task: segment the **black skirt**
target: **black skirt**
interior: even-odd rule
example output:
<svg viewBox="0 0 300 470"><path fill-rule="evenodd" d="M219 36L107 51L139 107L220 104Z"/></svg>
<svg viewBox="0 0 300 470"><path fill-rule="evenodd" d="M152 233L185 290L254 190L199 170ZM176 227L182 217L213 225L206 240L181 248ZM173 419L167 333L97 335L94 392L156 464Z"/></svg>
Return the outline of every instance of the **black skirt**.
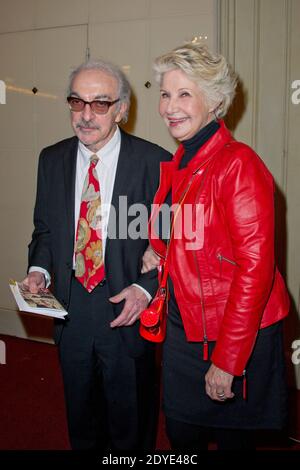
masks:
<svg viewBox="0 0 300 470"><path fill-rule="evenodd" d="M166 340L163 347L163 408L166 416L181 421L206 427L213 427L243 429L269 429L280 430L285 426L287 418L287 389L283 343L282 321L263 329L259 331L254 350L248 362L246 371L247 385L247 399L243 399L243 377L234 377L232 389L235 395L233 399L222 402L216 402L209 398L205 391L205 375L209 368L211 363L203 360L203 344L199 342L187 342L177 305L173 296L170 301ZM209 357L210 357L216 342L209 342Z"/></svg>

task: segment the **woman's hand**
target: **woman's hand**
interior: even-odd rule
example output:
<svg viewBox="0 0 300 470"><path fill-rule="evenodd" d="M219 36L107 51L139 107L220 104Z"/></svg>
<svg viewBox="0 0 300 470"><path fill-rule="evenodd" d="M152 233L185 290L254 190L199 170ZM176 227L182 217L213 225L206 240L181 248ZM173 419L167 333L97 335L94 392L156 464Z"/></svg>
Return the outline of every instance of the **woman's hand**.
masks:
<svg viewBox="0 0 300 470"><path fill-rule="evenodd" d="M206 392L209 397L214 400L219 401L224 401L227 399L233 398L234 394L231 390L231 388L234 376L220 369L212 363L205 377L206 387Z"/></svg>
<svg viewBox="0 0 300 470"><path fill-rule="evenodd" d="M145 252L143 256L143 265L141 271L143 274L158 267L160 263L160 258L153 250L150 245L149 245Z"/></svg>

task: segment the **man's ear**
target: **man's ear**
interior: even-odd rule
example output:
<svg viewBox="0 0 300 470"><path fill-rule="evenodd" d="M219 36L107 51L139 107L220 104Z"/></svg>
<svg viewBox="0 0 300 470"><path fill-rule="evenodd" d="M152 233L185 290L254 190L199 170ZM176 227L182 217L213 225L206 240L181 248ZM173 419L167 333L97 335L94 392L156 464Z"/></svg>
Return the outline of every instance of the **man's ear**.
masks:
<svg viewBox="0 0 300 470"><path fill-rule="evenodd" d="M123 102L121 102L119 110L116 115L115 118L115 122L118 123L121 121L126 112L128 107L127 103Z"/></svg>

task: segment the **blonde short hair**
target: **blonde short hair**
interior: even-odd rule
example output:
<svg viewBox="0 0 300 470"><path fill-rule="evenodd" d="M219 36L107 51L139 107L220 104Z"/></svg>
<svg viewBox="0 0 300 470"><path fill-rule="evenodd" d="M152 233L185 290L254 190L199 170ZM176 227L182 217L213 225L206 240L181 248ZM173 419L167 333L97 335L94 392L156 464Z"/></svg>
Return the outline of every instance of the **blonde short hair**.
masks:
<svg viewBox="0 0 300 470"><path fill-rule="evenodd" d="M215 117L220 118L226 115L227 111L231 104L235 94L237 77L223 55L217 54L212 54L207 47L199 42L189 42L181 46L176 48L170 52L163 55L155 59L153 66L156 80L160 85L165 72L176 69L180 69L192 80L197 83L204 95L208 104L214 108Z"/></svg>

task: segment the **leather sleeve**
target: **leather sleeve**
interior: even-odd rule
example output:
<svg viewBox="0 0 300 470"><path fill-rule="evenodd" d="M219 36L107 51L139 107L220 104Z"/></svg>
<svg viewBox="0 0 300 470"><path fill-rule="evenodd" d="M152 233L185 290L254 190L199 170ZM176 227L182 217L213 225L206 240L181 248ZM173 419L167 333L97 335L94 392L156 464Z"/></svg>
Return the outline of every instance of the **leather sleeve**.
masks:
<svg viewBox="0 0 300 470"><path fill-rule="evenodd" d="M224 206L224 212L233 248L234 259L237 264L218 338L211 360L219 368L234 375L241 375L252 352L263 312L270 294L274 277L274 185L272 176L258 156L248 147L237 143L236 154L231 160L224 178L222 188L222 198Z"/></svg>

